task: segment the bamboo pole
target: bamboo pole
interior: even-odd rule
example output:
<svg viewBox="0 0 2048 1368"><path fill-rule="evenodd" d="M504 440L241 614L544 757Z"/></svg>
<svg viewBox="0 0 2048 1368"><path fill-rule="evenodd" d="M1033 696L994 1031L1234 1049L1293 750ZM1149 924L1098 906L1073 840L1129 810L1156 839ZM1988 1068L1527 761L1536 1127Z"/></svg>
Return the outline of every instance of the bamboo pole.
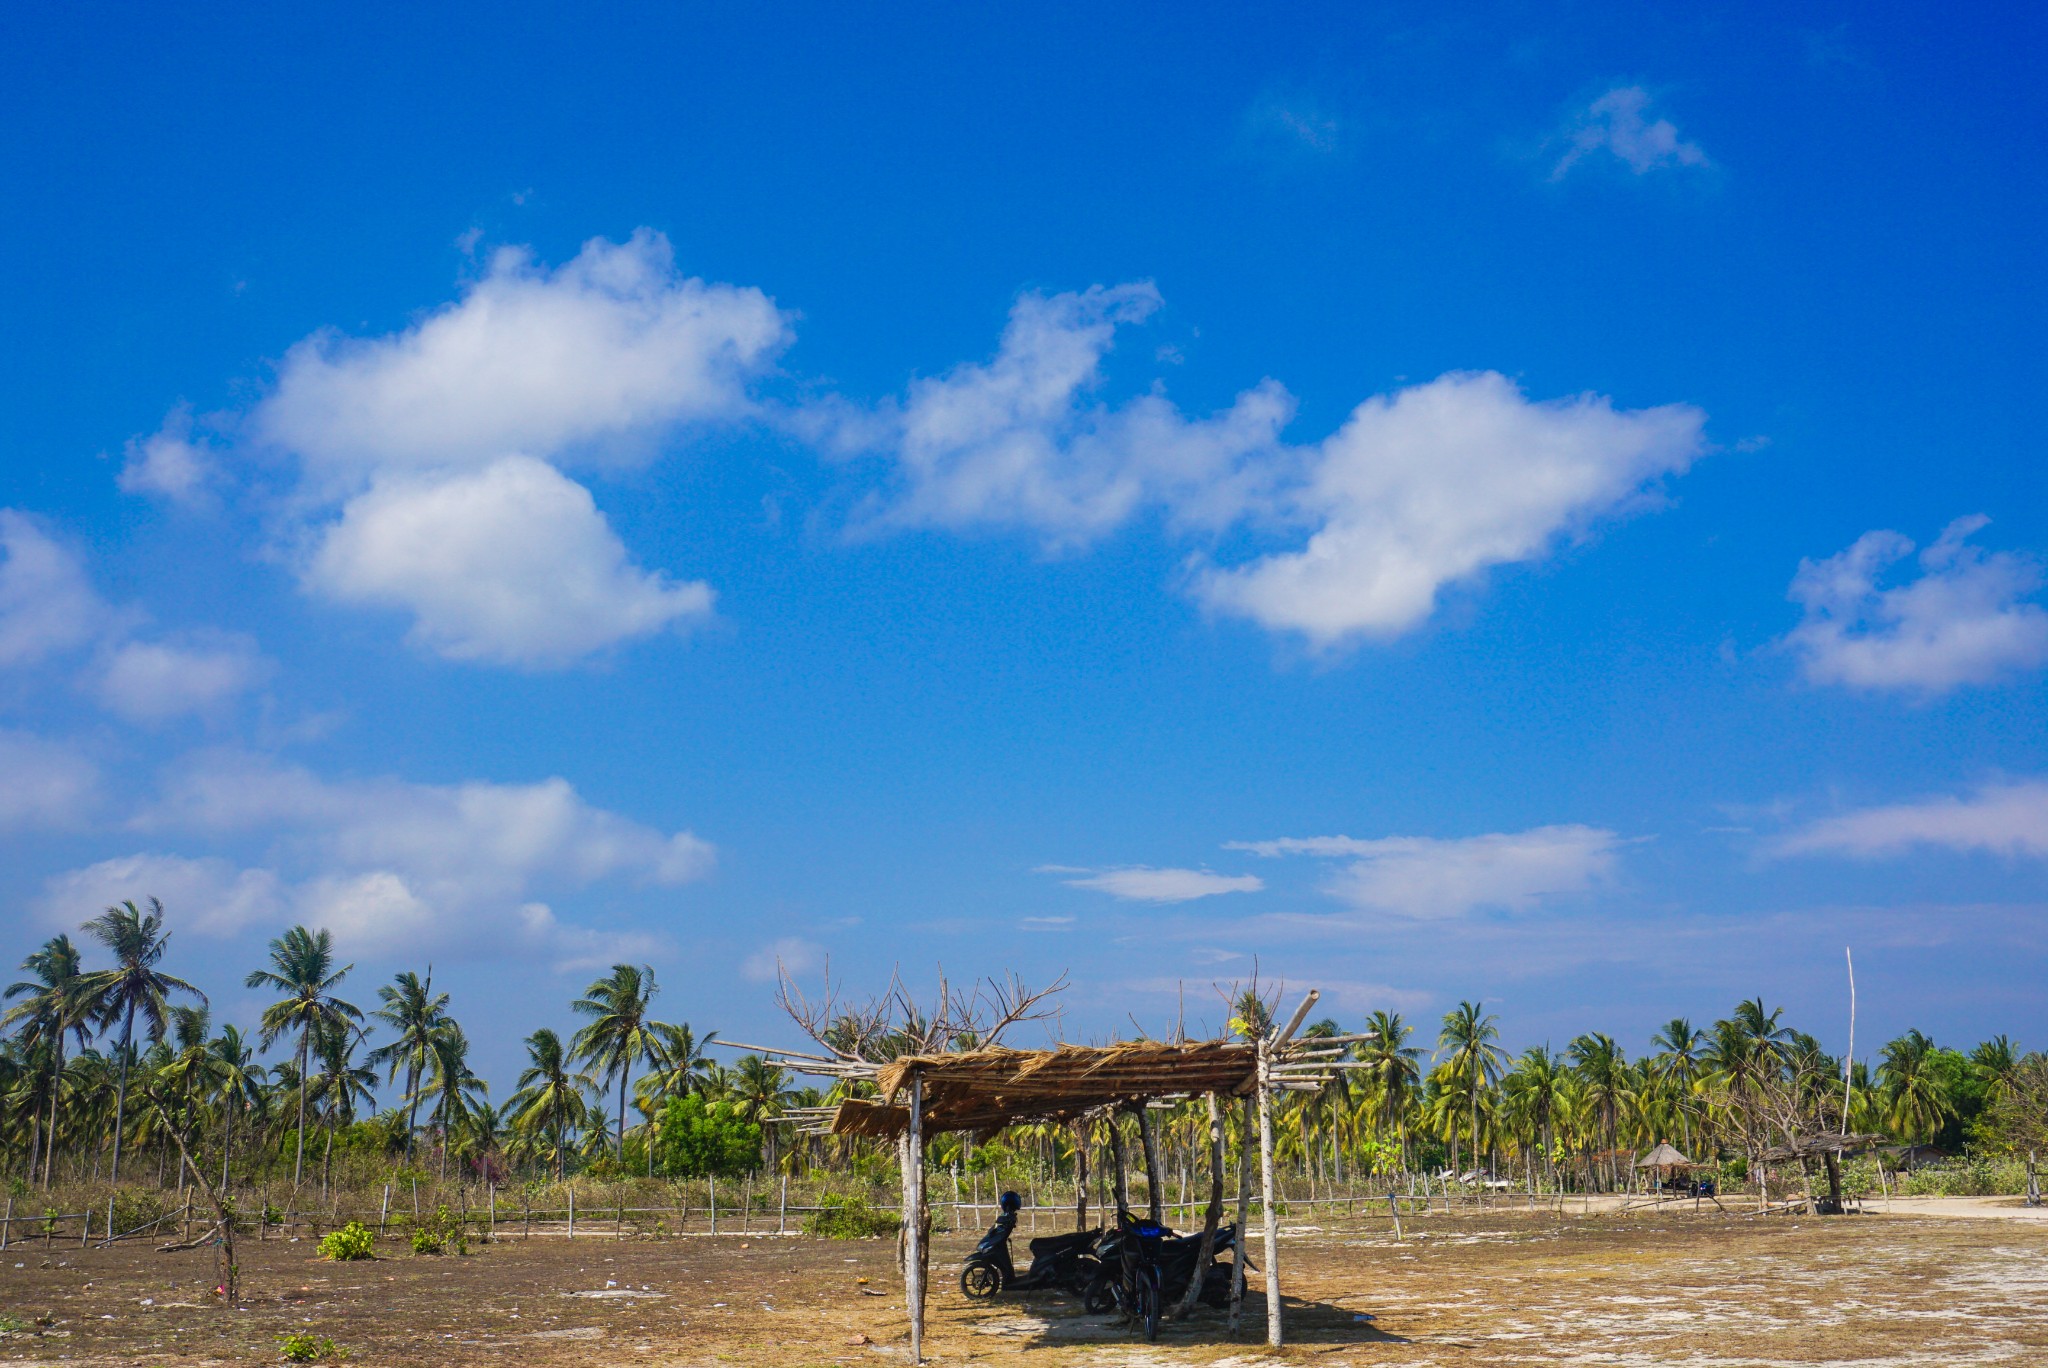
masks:
<svg viewBox="0 0 2048 1368"><path fill-rule="evenodd" d="M1242 1102L1238 1172L1239 1176L1236 1219L1237 1235L1234 1255L1227 1329L1234 1336L1240 1324L1249 1242L1249 1217L1251 1178L1250 1155L1253 1142L1253 1101L1248 1095Z"/></svg>
<svg viewBox="0 0 2048 1368"><path fill-rule="evenodd" d="M923 1348L925 1299L924 1276L923 1186L924 1144L922 1109L923 1093L921 1070L911 1069L908 1123L902 1154L902 1193L901 1212L904 1232L906 1301L910 1321L911 1357L914 1364L924 1363Z"/></svg>
<svg viewBox="0 0 2048 1368"><path fill-rule="evenodd" d="M1269 1086L1270 1047L1262 1041L1258 1056L1257 1109L1259 1128L1261 1185L1264 1210L1265 1277L1267 1301L1267 1341L1270 1347L1279 1348L1284 1344L1278 1263L1278 1218L1275 1195L1271 1092ZM1290 1036L1315 1000L1316 994L1311 992L1302 1004L1285 1034Z"/></svg>
<svg viewBox="0 0 2048 1368"><path fill-rule="evenodd" d="M1215 1241L1222 1210L1224 1177L1224 1133L1222 1116L1217 1096L1212 1092L1206 1095L1206 1102L1211 1158L1210 1196L1194 1271L1177 1313L1183 1318L1192 1314L1199 1297L1205 1273L1214 1255Z"/></svg>

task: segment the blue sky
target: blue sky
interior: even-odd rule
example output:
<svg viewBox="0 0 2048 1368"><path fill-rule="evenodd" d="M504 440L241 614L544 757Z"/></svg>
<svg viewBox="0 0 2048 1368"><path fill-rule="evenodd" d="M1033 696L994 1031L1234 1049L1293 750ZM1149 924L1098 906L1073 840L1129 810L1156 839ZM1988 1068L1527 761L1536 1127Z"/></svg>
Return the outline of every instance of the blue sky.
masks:
<svg viewBox="0 0 2048 1368"><path fill-rule="evenodd" d="M0 354L0 923L10 960L115 897L164 898L178 962L239 1019L256 1009L238 984L270 935L300 919L334 928L357 993L430 958L495 1076L615 957L654 965L665 1016L751 1040L777 1031L770 965L875 985L890 974L1069 973L1072 1037L1219 1020L1213 986L1251 974L1322 987L1341 1018L1388 1006L1428 1024L1462 998L1484 998L1516 1046L1603 1028L1636 1049L1672 1014L1707 1020L1759 992L1839 1049L1847 1028L1843 946L1857 953L1860 1052L1911 1024L1960 1044L1997 1031L2040 1046L2048 818L2042 316L2043 118L2036 11L1632 7L1043 7L544 10L36 7L0 20L0 231L12 257Z"/></svg>

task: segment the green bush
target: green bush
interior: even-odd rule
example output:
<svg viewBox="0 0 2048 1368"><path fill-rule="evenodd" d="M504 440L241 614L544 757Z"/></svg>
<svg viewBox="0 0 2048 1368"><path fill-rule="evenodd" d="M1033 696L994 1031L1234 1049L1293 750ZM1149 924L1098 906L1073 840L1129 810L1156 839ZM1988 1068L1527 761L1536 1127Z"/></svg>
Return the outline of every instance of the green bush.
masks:
<svg viewBox="0 0 2048 1368"><path fill-rule="evenodd" d="M702 1097L694 1094L669 1100L664 1111L660 1135L660 1169L667 1176L689 1178L711 1176L737 1177L756 1168L760 1160L762 1140L760 1126L741 1117L732 1103L722 1101L707 1104Z"/></svg>
<svg viewBox="0 0 2048 1368"><path fill-rule="evenodd" d="M362 1222L350 1221L346 1225L322 1238L317 1248L320 1256L337 1261L348 1261L374 1258L374 1235Z"/></svg>
<svg viewBox="0 0 2048 1368"><path fill-rule="evenodd" d="M466 1229L462 1221L452 1214L445 1204L437 1207L433 1214L415 1223L410 1235L413 1252L417 1255L442 1255L452 1247L456 1255L466 1255L469 1251Z"/></svg>
<svg viewBox="0 0 2048 1368"><path fill-rule="evenodd" d="M295 1333L283 1337L281 1341L281 1357L291 1363L341 1362L347 1354L328 1337L318 1337L305 1333Z"/></svg>
<svg viewBox="0 0 2048 1368"><path fill-rule="evenodd" d="M807 1216L803 1228L807 1234L836 1239L854 1239L896 1235L901 1225L897 1215L872 1209L860 1198L826 1194L821 1200L822 1209Z"/></svg>

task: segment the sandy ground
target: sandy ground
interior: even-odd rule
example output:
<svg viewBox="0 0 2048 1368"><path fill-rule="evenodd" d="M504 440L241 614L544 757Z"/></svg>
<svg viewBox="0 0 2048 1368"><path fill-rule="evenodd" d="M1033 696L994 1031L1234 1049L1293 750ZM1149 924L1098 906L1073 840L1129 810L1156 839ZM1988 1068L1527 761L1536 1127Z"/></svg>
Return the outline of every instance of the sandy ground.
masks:
<svg viewBox="0 0 2048 1368"><path fill-rule="evenodd" d="M1247 1300L1247 1335L1232 1343L1214 1312L1168 1328L1157 1346L1145 1346L1112 1318L1086 1316L1056 1296L969 1305L952 1279L968 1237L940 1240L928 1350L933 1362L999 1368L1287 1362L1422 1365L1520 1364L1741 1366L1820 1363L1870 1368L1916 1365L2048 1364L2048 1228L2035 1213L1972 1202L1968 1211L1908 1215L1895 1213L1825 1219L1676 1214L1584 1217L1502 1212L1408 1223L1406 1240L1394 1242L1383 1218L1292 1228L1282 1241L1290 1345L1275 1357L1257 1342L1265 1312L1256 1294ZM209 1254L28 1246L0 1254L0 1312L30 1326L0 1337L0 1361L24 1363L277 1363L279 1337L296 1329L332 1337L359 1365L860 1364L905 1360L907 1330L889 1242L725 1237L502 1241L462 1258L413 1258L392 1245L379 1261L341 1265L318 1261L308 1243L242 1244L246 1305L225 1311L212 1295Z"/></svg>

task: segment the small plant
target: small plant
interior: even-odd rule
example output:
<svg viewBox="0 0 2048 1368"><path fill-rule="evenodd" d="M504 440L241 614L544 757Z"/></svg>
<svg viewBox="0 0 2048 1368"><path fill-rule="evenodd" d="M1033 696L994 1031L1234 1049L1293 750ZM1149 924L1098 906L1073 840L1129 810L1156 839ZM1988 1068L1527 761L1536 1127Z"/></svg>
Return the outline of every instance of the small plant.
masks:
<svg viewBox="0 0 2048 1368"><path fill-rule="evenodd" d="M284 1222L284 1212L272 1204L266 1201L262 1208L261 1218L263 1223L267 1225L278 1225Z"/></svg>
<svg viewBox="0 0 2048 1368"><path fill-rule="evenodd" d="M827 1193L821 1200L822 1209L805 1218L804 1227L806 1234L838 1239L853 1239L895 1235L900 1227L899 1218L892 1214L874 1210L859 1198Z"/></svg>
<svg viewBox="0 0 2048 1368"><path fill-rule="evenodd" d="M374 1233L359 1221L350 1221L346 1225L322 1238L317 1249L321 1256L336 1261L348 1261L374 1258Z"/></svg>
<svg viewBox="0 0 2048 1368"><path fill-rule="evenodd" d="M414 1225L411 1234L413 1253L421 1255L438 1255L446 1253L451 1246L458 1256L467 1255L469 1251L466 1227L445 1205L440 1205L431 1216L422 1219Z"/></svg>
<svg viewBox="0 0 2048 1368"><path fill-rule="evenodd" d="M283 1337L281 1341L281 1356L288 1363L339 1363L347 1357L346 1352L337 1346L331 1338L303 1333L295 1333Z"/></svg>
<svg viewBox="0 0 2048 1368"><path fill-rule="evenodd" d="M27 1324L19 1318L8 1314L0 1313L0 1334L10 1334L20 1332L27 1328Z"/></svg>

